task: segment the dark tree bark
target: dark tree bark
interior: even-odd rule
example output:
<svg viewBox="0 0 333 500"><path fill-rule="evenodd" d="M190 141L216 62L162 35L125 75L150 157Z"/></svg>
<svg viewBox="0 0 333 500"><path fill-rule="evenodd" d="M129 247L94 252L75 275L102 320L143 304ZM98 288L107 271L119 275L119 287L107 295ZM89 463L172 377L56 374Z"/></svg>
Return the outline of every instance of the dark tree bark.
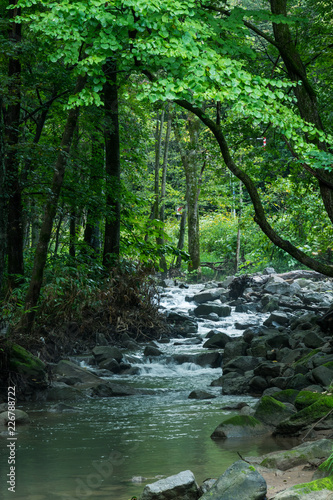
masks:
<svg viewBox="0 0 333 500"><path fill-rule="evenodd" d="M25 313L22 317L20 325L21 329L28 333L30 332L34 321L38 301L42 284L47 255L53 224L57 209L59 199L71 145L79 115L79 107L74 107L69 111L56 163L55 165L53 179L50 194L46 203L44 215L34 259L34 264L30 283L25 300ZM74 93L76 94L82 91L86 82L86 76L79 76Z"/></svg>
<svg viewBox="0 0 333 500"><path fill-rule="evenodd" d="M168 109L169 113L167 124L167 127L164 144L163 158L162 173L161 185L160 198L160 205L159 218L164 225L165 219L165 206L166 184L166 180L168 161L168 156L170 139L171 131L171 118L170 109ZM165 274L167 271L167 264L166 259L163 254L160 259L160 267ZM164 238L162 237L157 239L157 243L160 245L164 245Z"/></svg>
<svg viewBox="0 0 333 500"><path fill-rule="evenodd" d="M21 185L19 177L19 162L18 147L20 134L19 129L20 124L21 102L21 65L19 57L19 45L21 41L21 24L14 23L16 16L20 15L20 9L15 8L10 11L11 19L13 20L9 34L9 39L12 44L15 55L10 58L8 65L9 89L9 104L5 112L5 133L6 145L5 164L6 186L8 199L7 214L7 231L8 283L10 289L15 288L21 281L17 279L17 275L23 276L24 272L23 255L23 235L22 200ZM17 0L10 0L9 4L14 7L17 3Z"/></svg>
<svg viewBox="0 0 333 500"><path fill-rule="evenodd" d="M219 145L222 156L226 165L229 169L244 185L248 192L254 208L255 214L254 220L273 243L280 248L285 251L297 260L311 269L325 275L333 277L333 266L324 264L317 261L300 250L288 241L282 238L272 227L267 220L263 206L257 189L254 182L249 175L236 165L232 158L225 138L221 128L205 114L203 110L184 100L176 100L177 104L194 113L213 133Z"/></svg>
<svg viewBox="0 0 333 500"><path fill-rule="evenodd" d="M101 180L103 175L104 165L104 144L99 140L99 136L94 134L92 137L92 161L90 165L89 190L96 194L90 199L86 214L86 223L84 233L84 242L90 247L94 254L98 254L101 246L100 235L99 220L101 212L96 200L97 196L102 199L102 193Z"/></svg>
<svg viewBox="0 0 333 500"><path fill-rule="evenodd" d="M323 130L323 126L319 111L316 93L308 79L305 65L297 48L297 44L292 34L288 24L280 23L279 24L273 23L273 29L275 41L275 46L277 47L287 69L289 77L293 82L297 82L301 81L301 84L294 87L294 92L297 99L297 104L301 117L308 122L312 123L318 130ZM330 219L333 224L333 173L321 170L319 178L319 185L321 194L325 208ZM287 16L287 0L270 0L271 8L271 12L274 14ZM317 146L321 149L326 149L326 145L317 141Z"/></svg>
<svg viewBox="0 0 333 500"><path fill-rule="evenodd" d="M110 269L112 265L112 257L119 258L120 246L120 147L119 130L118 107L117 70L115 62L110 61L102 67L107 80L104 86L104 94L105 126L104 130L105 144L105 157L107 186L106 205L107 215L106 213L105 234L103 256L103 264L106 268Z"/></svg>

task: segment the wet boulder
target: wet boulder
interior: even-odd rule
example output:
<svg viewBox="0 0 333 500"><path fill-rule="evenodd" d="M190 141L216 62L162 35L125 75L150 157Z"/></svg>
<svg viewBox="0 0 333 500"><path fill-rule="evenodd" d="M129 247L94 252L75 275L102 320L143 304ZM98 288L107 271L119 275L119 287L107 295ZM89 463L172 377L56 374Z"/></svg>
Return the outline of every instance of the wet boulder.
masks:
<svg viewBox="0 0 333 500"><path fill-rule="evenodd" d="M333 396L329 395L321 395L323 396L311 405L304 408L300 411L290 417L290 418L279 423L274 433L276 435L288 435L293 434L297 435L306 430L312 425L316 430L316 423L320 424L320 427L333 428L333 422L332 412L333 408ZM324 422L320 420L324 418Z"/></svg>
<svg viewBox="0 0 333 500"><path fill-rule="evenodd" d="M116 347L112 346L95 346L92 351L97 363L99 364L103 362L104 361L114 358L118 363L121 362L123 356L121 351Z"/></svg>
<svg viewBox="0 0 333 500"><path fill-rule="evenodd" d="M212 349L217 348L225 348L225 346L228 342L232 342L236 339L233 337L231 337L227 334L223 332L218 332L209 337L203 345L204 348Z"/></svg>
<svg viewBox="0 0 333 500"><path fill-rule="evenodd" d="M332 450L332 441L328 439L321 439L313 442L307 442L295 447L291 450L287 450L272 452L263 456L260 465L267 468L283 470L284 471L299 465L305 464L316 458L325 459L329 456Z"/></svg>
<svg viewBox="0 0 333 500"><path fill-rule="evenodd" d="M174 334L179 334L185 336L189 335L187 334L197 333L198 327L196 320L185 314L174 311L169 311L166 316L167 323Z"/></svg>
<svg viewBox="0 0 333 500"><path fill-rule="evenodd" d="M91 383L95 384L100 382L100 378L93 373L89 370L78 365L70 361L66 360L60 360L53 370L53 372L59 376L64 377L71 379L73 378L77 380L77 382L82 384L87 383Z"/></svg>
<svg viewBox="0 0 333 500"><path fill-rule="evenodd" d="M190 399L194 399L201 400L212 399L216 397L216 396L212 394L205 391L199 390L195 390L191 392L188 397Z"/></svg>
<svg viewBox="0 0 333 500"><path fill-rule="evenodd" d="M230 316L231 312L231 307L227 305L224 305L213 302L206 302L208 303L203 303L198 306L194 309L194 315L197 317L207 317L210 313L214 313L218 315L220 317L225 317Z"/></svg>
<svg viewBox="0 0 333 500"><path fill-rule="evenodd" d="M199 304L219 299L223 292L224 291L220 288L216 289L212 289L203 291L191 297L191 300L194 301Z"/></svg>
<svg viewBox="0 0 333 500"><path fill-rule="evenodd" d="M175 475L160 480L154 483L146 485L139 500L197 500L199 490L193 474L191 471L187 470Z"/></svg>
<svg viewBox="0 0 333 500"><path fill-rule="evenodd" d="M157 348L153 346L149 345L145 347L144 352L144 356L149 357L154 357L161 356L163 353Z"/></svg>
<svg viewBox="0 0 333 500"><path fill-rule="evenodd" d="M257 472L255 468L244 461L240 460L229 467L217 480L214 484L199 500L226 500L237 499L256 500L263 500L266 498L267 486L263 477Z"/></svg>
<svg viewBox="0 0 333 500"><path fill-rule="evenodd" d="M29 386L32 391L38 389L45 389L48 385L48 377L45 363L24 348L16 344L10 345L9 356L9 369L21 376L21 384L24 389L25 394L29 393Z"/></svg>
<svg viewBox="0 0 333 500"><path fill-rule="evenodd" d="M268 427L266 426L256 418L251 416L245 415L238 415L226 419L220 424L216 428L211 435L212 439L242 438L245 438L264 435L269 433Z"/></svg>
<svg viewBox="0 0 333 500"><path fill-rule="evenodd" d="M278 401L272 397L268 396L263 396L260 400L254 414L254 417L264 424L269 426L274 427L279 423L284 420L288 418L292 415L296 413L296 409L283 403Z"/></svg>

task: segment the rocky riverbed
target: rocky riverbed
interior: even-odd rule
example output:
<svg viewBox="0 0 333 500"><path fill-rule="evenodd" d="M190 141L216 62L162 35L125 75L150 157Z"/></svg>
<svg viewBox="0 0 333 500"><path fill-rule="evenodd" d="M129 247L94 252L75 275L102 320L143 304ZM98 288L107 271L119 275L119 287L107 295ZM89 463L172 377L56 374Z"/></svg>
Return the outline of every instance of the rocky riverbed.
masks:
<svg viewBox="0 0 333 500"><path fill-rule="evenodd" d="M251 276L231 277L221 282L212 282L192 287L178 282L176 289L184 291L186 308L164 309L170 333L159 336L158 342L141 343L125 332L118 346L111 346L102 334L96 334L96 345L91 351L75 358L47 364L18 347L13 348L10 361L12 371L16 373L24 389L20 399L55 403L54 411L69 411L71 406L87 398L103 398L152 394L153 389L139 387L129 382L145 369L151 370L154 363L160 367L193 365L218 371L217 376L207 387L195 388L188 396L193 399L210 400L220 391L226 396L244 396L244 400L230 407L223 405L224 417L216 428L211 428L211 438L218 441L237 439L245 437L288 436L297 440L297 444L318 441L322 445L316 456L301 449L302 461L288 462L287 469L252 461L246 458L232 467L227 477L239 476L239 467L250 475L250 484L255 474L260 474L254 482L261 485L255 496L221 496L226 476L208 484L212 489L209 493L198 488L190 473L181 473L181 478L171 479L177 483L185 477L185 483L191 482L193 493L177 493L173 498L191 499L196 498L273 498L272 477L279 478L289 470L291 476L301 473L298 467L315 468L330 455L332 448L333 408L332 388L333 368L332 317L333 281L311 271L299 271L278 275L270 268L263 273ZM307 498L332 498L332 484L327 482L314 485L322 492ZM172 279L160 283L161 304L176 288ZM148 493L146 489L141 500L162 500L168 497L158 491ZM4 411L0 416L0 424L6 425L8 415ZM300 498L294 491L288 496L274 496L274 498ZM229 318L233 318L235 313L239 315L230 328ZM248 397L259 398L256 404L249 403ZM170 348L170 337L173 346L180 345L181 349ZM241 486L247 489L247 481Z"/></svg>

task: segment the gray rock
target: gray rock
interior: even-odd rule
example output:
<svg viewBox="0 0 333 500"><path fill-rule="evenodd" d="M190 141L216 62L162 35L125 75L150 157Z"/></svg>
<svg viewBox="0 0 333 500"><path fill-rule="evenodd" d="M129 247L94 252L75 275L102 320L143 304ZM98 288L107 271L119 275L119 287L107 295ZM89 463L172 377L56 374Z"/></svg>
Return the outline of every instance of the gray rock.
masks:
<svg viewBox="0 0 333 500"><path fill-rule="evenodd" d="M154 483L146 485L139 500L197 500L198 496L198 487L193 474L191 471L187 470L175 475L160 480Z"/></svg>
<svg viewBox="0 0 333 500"><path fill-rule="evenodd" d="M269 396L263 396L260 400L254 414L254 417L266 425L271 426L275 426L282 421L288 418L296 412L296 410L289 407L285 404L280 402Z"/></svg>
<svg viewBox="0 0 333 500"><path fill-rule="evenodd" d="M89 370L81 367L70 361L66 360L61 360L54 369L54 373L62 376L63 377L67 377L71 378L73 377L79 381L79 383L93 383L95 384L100 382L100 378L93 373Z"/></svg>
<svg viewBox="0 0 333 500"><path fill-rule="evenodd" d="M320 366L312 370L311 374L315 381L317 383L323 386L324 387L328 387L331 385L333 378L333 366L329 368L325 366Z"/></svg>
<svg viewBox="0 0 333 500"><path fill-rule="evenodd" d="M120 373L121 369L120 365L116 359L112 358L101 362L99 365L101 369L105 369L115 374Z"/></svg>
<svg viewBox="0 0 333 500"><path fill-rule="evenodd" d="M200 390L195 390L191 392L188 397L190 399L196 399L201 400L212 399L216 397L216 396L210 393Z"/></svg>
<svg viewBox="0 0 333 500"><path fill-rule="evenodd" d="M239 356L234 359L226 364L223 365L223 370L224 374L231 372L236 372L240 374L244 375L244 373L248 371L253 370L265 360L262 358L250 356Z"/></svg>
<svg viewBox="0 0 333 500"><path fill-rule="evenodd" d="M307 442L295 447L291 450L288 450L273 452L263 456L260 465L267 468L283 470L284 471L299 465L305 464L316 458L326 459L330 454L332 450L332 441L328 439L321 439L313 442Z"/></svg>
<svg viewBox="0 0 333 500"><path fill-rule="evenodd" d="M99 364L103 361L113 358L117 360L119 363L122 359L122 353L117 347L111 346L96 346L92 351L95 358L98 364Z"/></svg>
<svg viewBox="0 0 333 500"><path fill-rule="evenodd" d="M225 344L223 357L224 363L226 363L238 356L243 356L247 353L248 345L247 343L242 340L234 340L236 341L229 342Z"/></svg>
<svg viewBox="0 0 333 500"><path fill-rule="evenodd" d="M208 303L200 304L200 305L194 309L194 315L198 317L205 317L209 315L210 313L214 313L218 315L220 317L225 317L230 316L231 312L231 307L227 305L223 305L212 302Z"/></svg>
<svg viewBox="0 0 333 500"><path fill-rule="evenodd" d="M85 392L74 387L68 385L61 382L53 382L49 388L44 391L44 396L47 401L78 401L85 400L87 396L86 396Z"/></svg>
<svg viewBox="0 0 333 500"><path fill-rule="evenodd" d="M203 345L204 348L221 348L223 349L228 342L232 342L233 338L223 332L220 332L213 334Z"/></svg>
<svg viewBox="0 0 333 500"><path fill-rule="evenodd" d="M324 341L322 337L318 335L315 331L310 331L310 332L305 335L304 334L303 341L304 345L309 348L314 349L321 347L324 343Z"/></svg>
<svg viewBox="0 0 333 500"><path fill-rule="evenodd" d="M222 394L229 395L243 395L249 392L249 381L243 376L233 372L231 372L222 376Z"/></svg>
<svg viewBox="0 0 333 500"><path fill-rule="evenodd" d="M269 429L264 424L254 417L246 415L239 415L237 416L229 417L216 427L211 436L212 439L242 438L247 438L255 436L261 436L269 433Z"/></svg>
<svg viewBox="0 0 333 500"><path fill-rule="evenodd" d="M264 325L269 326L277 324L278 325L285 325L289 324L290 319L288 314L285 313L280 311L276 311L272 312L267 320L265 320Z"/></svg>
<svg viewBox="0 0 333 500"><path fill-rule="evenodd" d="M266 275L277 274L274 268L272 267L266 267L262 272L263 275Z"/></svg>
<svg viewBox="0 0 333 500"><path fill-rule="evenodd" d="M198 293L192 297L192 300L199 304L219 299L223 291L220 287L219 289L213 289Z"/></svg>
<svg viewBox="0 0 333 500"><path fill-rule="evenodd" d="M144 356L149 357L154 357L162 355L162 352L157 348L153 346L149 345L145 347L144 352Z"/></svg>
<svg viewBox="0 0 333 500"><path fill-rule="evenodd" d="M236 499L257 500L262 500L266 498L267 486L263 477L256 471L254 467L241 460L236 462L230 467L220 476L210 490L202 496L201 495L200 500L232 500Z"/></svg>

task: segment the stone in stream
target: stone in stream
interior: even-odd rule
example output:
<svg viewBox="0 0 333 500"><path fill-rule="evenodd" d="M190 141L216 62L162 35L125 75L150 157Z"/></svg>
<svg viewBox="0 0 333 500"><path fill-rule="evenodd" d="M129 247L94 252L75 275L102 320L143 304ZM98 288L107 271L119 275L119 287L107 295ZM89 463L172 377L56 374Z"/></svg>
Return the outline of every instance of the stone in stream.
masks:
<svg viewBox="0 0 333 500"><path fill-rule="evenodd" d="M86 383L91 383L96 384L100 382L100 378L93 373L89 370L78 365L70 361L66 360L60 360L56 366L52 371L59 376L73 378L77 379L79 383L83 384Z"/></svg>
<svg viewBox="0 0 333 500"><path fill-rule="evenodd" d="M217 348L221 348L223 349L228 342L231 342L235 340L235 338L231 337L227 334L226 333L217 331L217 333L213 333L203 345L204 348L212 349Z"/></svg>
<svg viewBox="0 0 333 500"><path fill-rule="evenodd" d="M158 481L154 483L146 485L140 498L140 500L197 500L198 496L198 487L193 474L190 470L186 470L177 474Z"/></svg>
<svg viewBox="0 0 333 500"><path fill-rule="evenodd" d="M264 479L256 470L254 466L250 465L243 460L239 460L229 467L217 480L214 484L199 500L263 500L266 498L267 486Z"/></svg>
<svg viewBox="0 0 333 500"><path fill-rule="evenodd" d="M260 400L254 414L254 417L264 424L269 426L274 427L282 421L288 418L292 415L296 413L296 409L291 405L282 403L278 401L272 397L268 396L263 396Z"/></svg>
<svg viewBox="0 0 333 500"><path fill-rule="evenodd" d="M215 313L220 317L225 317L230 316L231 312L231 307L227 305L224 305L218 304L214 302L209 302L211 303L205 303L201 304L193 310L195 316L200 317L205 317L209 315L211 313Z"/></svg>
<svg viewBox="0 0 333 500"><path fill-rule="evenodd" d="M98 364L108 359L114 358L117 362L121 361L123 356L121 351L116 347L112 346L95 346L92 351L95 358Z"/></svg>
<svg viewBox="0 0 333 500"><path fill-rule="evenodd" d="M283 471L288 470L299 465L306 464L317 458L323 459L323 460L330 456L332 449L332 440L326 439L322 439L312 442L307 442L293 448L294 449L274 452L269 453L261 457L259 462L260 466L272 469L278 469ZM254 457L253 461L258 464L258 459ZM252 458L245 458L250 462Z"/></svg>
<svg viewBox="0 0 333 500"><path fill-rule="evenodd" d="M238 415L226 419L220 424L216 428L211 435L212 439L242 438L248 438L258 436L262 436L270 433L269 428L257 419L251 416L247 415Z"/></svg>
<svg viewBox="0 0 333 500"><path fill-rule="evenodd" d="M203 400L216 398L216 396L210 393L200 390L195 390L191 392L188 397L190 399L194 399Z"/></svg>

